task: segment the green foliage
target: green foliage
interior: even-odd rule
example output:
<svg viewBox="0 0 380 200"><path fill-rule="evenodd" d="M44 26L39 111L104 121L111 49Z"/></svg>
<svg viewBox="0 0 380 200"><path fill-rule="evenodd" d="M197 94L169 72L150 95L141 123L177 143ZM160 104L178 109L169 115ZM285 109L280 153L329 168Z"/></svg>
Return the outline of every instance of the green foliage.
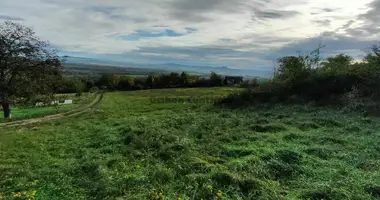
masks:
<svg viewBox="0 0 380 200"><path fill-rule="evenodd" d="M211 72L210 81L211 79L211 84L214 86L221 86L223 84L223 80L221 76L214 72Z"/></svg>
<svg viewBox="0 0 380 200"><path fill-rule="evenodd" d="M188 85L190 84L190 80L188 79L190 79L190 75L188 73L184 72L182 72L180 76L179 84L180 83L182 85Z"/></svg>
<svg viewBox="0 0 380 200"><path fill-rule="evenodd" d="M195 87L208 87L223 86L223 77L215 73L211 73L210 79L200 79L200 77L195 75L190 75L184 71L180 74L172 72L173 73L166 74L150 75L146 77L132 77L124 75L107 74L103 74L95 84L97 87L112 90L134 90L151 89L172 88Z"/></svg>
<svg viewBox="0 0 380 200"><path fill-rule="evenodd" d="M291 56L287 56L279 59L279 67L277 76L280 80L288 82L290 82L294 81L308 73L308 69L303 61L302 57Z"/></svg>
<svg viewBox="0 0 380 200"><path fill-rule="evenodd" d="M258 87L250 88L246 91L237 95L232 95L225 99L221 100L221 103L232 105L250 105L260 103L305 103L312 102L316 104L336 104L343 104L350 108L357 108L372 104L380 98L380 91L377 86L380 85L379 66L377 61L380 47L376 46L373 49L362 62L354 63L352 57L342 54L328 58L322 63L318 52L321 47L309 54L296 56L288 56L279 59L279 68L277 73L273 80L260 83Z"/></svg>
<svg viewBox="0 0 380 200"><path fill-rule="evenodd" d="M320 69L321 73L323 73L327 75L342 75L347 74L347 73L350 69L352 63L354 59L347 55L342 54L332 57L328 57L325 62L322 62L322 68Z"/></svg>
<svg viewBox="0 0 380 200"><path fill-rule="evenodd" d="M133 77L125 76L120 76L118 84L118 87L116 87L120 90L132 90L135 84L135 79Z"/></svg>

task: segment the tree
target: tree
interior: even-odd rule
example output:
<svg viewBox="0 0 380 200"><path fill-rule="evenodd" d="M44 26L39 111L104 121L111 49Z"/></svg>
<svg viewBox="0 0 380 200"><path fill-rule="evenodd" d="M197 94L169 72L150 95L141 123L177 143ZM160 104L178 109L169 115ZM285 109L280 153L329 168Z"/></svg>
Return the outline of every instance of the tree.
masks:
<svg viewBox="0 0 380 200"><path fill-rule="evenodd" d="M180 76L180 84L183 86L187 86L189 85L189 81L190 75L188 73L184 72L182 72Z"/></svg>
<svg viewBox="0 0 380 200"><path fill-rule="evenodd" d="M15 101L19 102L21 101L26 102L31 100L37 96L54 97L54 92L57 87L58 80L61 80L62 68L62 62L59 58L54 49L52 49L48 43L40 40L31 28L9 21L7 21L0 25L0 100L4 113L4 118L10 118L10 104Z"/></svg>
<svg viewBox="0 0 380 200"><path fill-rule="evenodd" d="M156 83L155 76L153 75L149 75L146 80L146 87L149 88L154 88L155 86L155 81Z"/></svg>
<svg viewBox="0 0 380 200"><path fill-rule="evenodd" d="M113 90L117 89L117 87L119 83L120 79L120 76L113 74L103 74L98 81L97 84L100 87L106 87L108 89Z"/></svg>
<svg viewBox="0 0 380 200"><path fill-rule="evenodd" d="M223 82L222 76L221 76L214 72L211 72L211 74L210 78L212 86L220 86L224 83Z"/></svg>
<svg viewBox="0 0 380 200"><path fill-rule="evenodd" d="M277 75L280 80L289 81L293 81L299 77L306 69L306 66L302 58L303 57L291 56L285 56L287 57L283 57L278 60L279 64L278 74Z"/></svg>
<svg viewBox="0 0 380 200"><path fill-rule="evenodd" d="M331 57L328 57L326 61L324 62L322 62L322 71L327 74L332 75L338 75L343 73L347 73L349 68L351 65L354 59L348 55L340 54L339 55Z"/></svg>
<svg viewBox="0 0 380 200"><path fill-rule="evenodd" d="M366 56L364 60L373 68L376 68L376 71L380 66L380 44L376 45L375 44L372 48L370 53Z"/></svg>
<svg viewBox="0 0 380 200"><path fill-rule="evenodd" d="M125 76L120 76L120 80L118 84L118 89L123 90L129 90L133 89L134 83L134 79L133 77Z"/></svg>

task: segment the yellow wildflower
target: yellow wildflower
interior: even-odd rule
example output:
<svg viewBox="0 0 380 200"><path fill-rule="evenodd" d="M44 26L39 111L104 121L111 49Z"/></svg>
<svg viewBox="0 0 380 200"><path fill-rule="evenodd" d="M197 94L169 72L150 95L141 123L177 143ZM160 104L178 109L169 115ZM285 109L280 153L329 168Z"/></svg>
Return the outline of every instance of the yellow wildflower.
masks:
<svg viewBox="0 0 380 200"><path fill-rule="evenodd" d="M222 194L223 194L221 190L217 190L219 191L216 193L217 198L220 199L222 198Z"/></svg>
<svg viewBox="0 0 380 200"><path fill-rule="evenodd" d="M20 198L21 197L21 193L20 192L16 193L12 192L13 197L16 198Z"/></svg>

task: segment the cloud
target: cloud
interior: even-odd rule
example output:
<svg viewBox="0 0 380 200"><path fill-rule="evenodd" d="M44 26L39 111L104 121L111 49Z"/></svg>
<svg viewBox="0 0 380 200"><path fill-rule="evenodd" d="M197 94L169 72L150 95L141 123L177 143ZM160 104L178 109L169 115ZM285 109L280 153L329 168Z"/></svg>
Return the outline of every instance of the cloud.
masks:
<svg viewBox="0 0 380 200"><path fill-rule="evenodd" d="M22 21L25 19L18 17L4 15L0 15L0 20L15 20Z"/></svg>
<svg viewBox="0 0 380 200"><path fill-rule="evenodd" d="M296 11L292 11L274 10L267 10L261 11L263 10L258 10L254 12L253 17L255 19L262 20L279 19L284 19L293 17L299 14L300 13Z"/></svg>
<svg viewBox="0 0 380 200"><path fill-rule="evenodd" d="M327 57L333 55L344 53L354 57L358 59L363 58L366 52L370 47L378 42L378 40L360 40L353 37L345 36L341 35L331 32L325 32L319 36L311 38L298 41L278 49L270 56L267 58L272 59L277 57L281 57L283 55L297 55L300 53L309 53L317 48L321 45L322 46L321 53L323 57Z"/></svg>
<svg viewBox="0 0 380 200"><path fill-rule="evenodd" d="M158 32L152 32L140 30L138 30L134 33L129 35L121 36L119 37L122 38L123 40L127 40L134 41L139 40L142 38L147 38L166 37L179 37L192 33L196 31L196 29L190 28L185 28L187 32L185 33L178 33L172 30L168 29ZM115 36L115 34L112 34L108 36Z"/></svg>
<svg viewBox="0 0 380 200"><path fill-rule="evenodd" d="M336 9L330 8L317 8L318 11L310 13L313 15L317 15L325 13L332 13L337 11L341 9L342 8L334 8Z"/></svg>
<svg viewBox="0 0 380 200"><path fill-rule="evenodd" d="M187 21L194 22L198 22L213 20L213 16L209 14L211 13L236 13L240 11L240 8L244 5L246 1L242 0L206 0L208 1L202 0L177 0L171 2L168 6L172 8L169 11L169 13L174 19Z"/></svg>
<svg viewBox="0 0 380 200"><path fill-rule="evenodd" d="M369 11L363 14L359 15L359 19L363 19L370 22L375 23L379 23L380 17L380 0L375 0L368 4Z"/></svg>
<svg viewBox="0 0 380 200"><path fill-rule="evenodd" d="M325 19L323 20L313 20L314 23L318 26L330 26L332 22L330 19Z"/></svg>
<svg viewBox="0 0 380 200"><path fill-rule="evenodd" d="M342 31L349 35L353 37L357 37L371 39L379 39L380 37L380 0L374 0L372 1L366 5L366 10L365 12L358 15L353 19L350 20L342 26L336 29L336 31Z"/></svg>
<svg viewBox="0 0 380 200"><path fill-rule="evenodd" d="M346 29L351 27L355 22L355 20L350 20L340 28L345 29Z"/></svg>
<svg viewBox="0 0 380 200"><path fill-rule="evenodd" d="M360 54L362 48L379 39L379 22L378 17L380 0L346 1L348 0L319 0L315 1L307 0L146 0L142 1L130 0L94 0L90 1L80 0L1 0L0 14L0 21L8 19L22 20L25 25L33 27L40 38L48 41L63 52L72 55L86 55L101 58L110 58L121 61L136 62L174 62L190 64L225 66L235 67L272 66L272 59L302 50L309 46L315 47L316 42L321 40L328 45L325 51L326 55L342 51L349 52L353 54ZM318 13L317 17L310 13Z"/></svg>
<svg viewBox="0 0 380 200"><path fill-rule="evenodd" d="M361 28L365 30L367 33L371 34L375 34L380 32L380 0L375 0L369 4L368 5L369 10L366 13L359 15L358 19L360 20L364 20L365 22L365 26L364 24Z"/></svg>

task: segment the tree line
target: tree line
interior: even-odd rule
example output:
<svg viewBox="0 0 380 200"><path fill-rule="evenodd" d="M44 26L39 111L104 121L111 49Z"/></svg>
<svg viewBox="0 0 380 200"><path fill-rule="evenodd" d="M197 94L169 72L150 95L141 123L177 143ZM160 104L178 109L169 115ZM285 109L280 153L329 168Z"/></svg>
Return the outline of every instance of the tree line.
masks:
<svg viewBox="0 0 380 200"><path fill-rule="evenodd" d="M119 90L124 91L135 90L150 89L173 88L196 87L211 87L226 86L240 84L243 82L243 77L237 76L223 76L213 72L207 77L203 77L196 75L191 75L187 72L177 73L173 72L166 74L157 74L144 77L137 77L125 75L109 74L103 74L99 77L64 77L60 82L56 92L59 93L76 93L80 95L83 92L87 92L93 90L106 90L110 91Z"/></svg>

